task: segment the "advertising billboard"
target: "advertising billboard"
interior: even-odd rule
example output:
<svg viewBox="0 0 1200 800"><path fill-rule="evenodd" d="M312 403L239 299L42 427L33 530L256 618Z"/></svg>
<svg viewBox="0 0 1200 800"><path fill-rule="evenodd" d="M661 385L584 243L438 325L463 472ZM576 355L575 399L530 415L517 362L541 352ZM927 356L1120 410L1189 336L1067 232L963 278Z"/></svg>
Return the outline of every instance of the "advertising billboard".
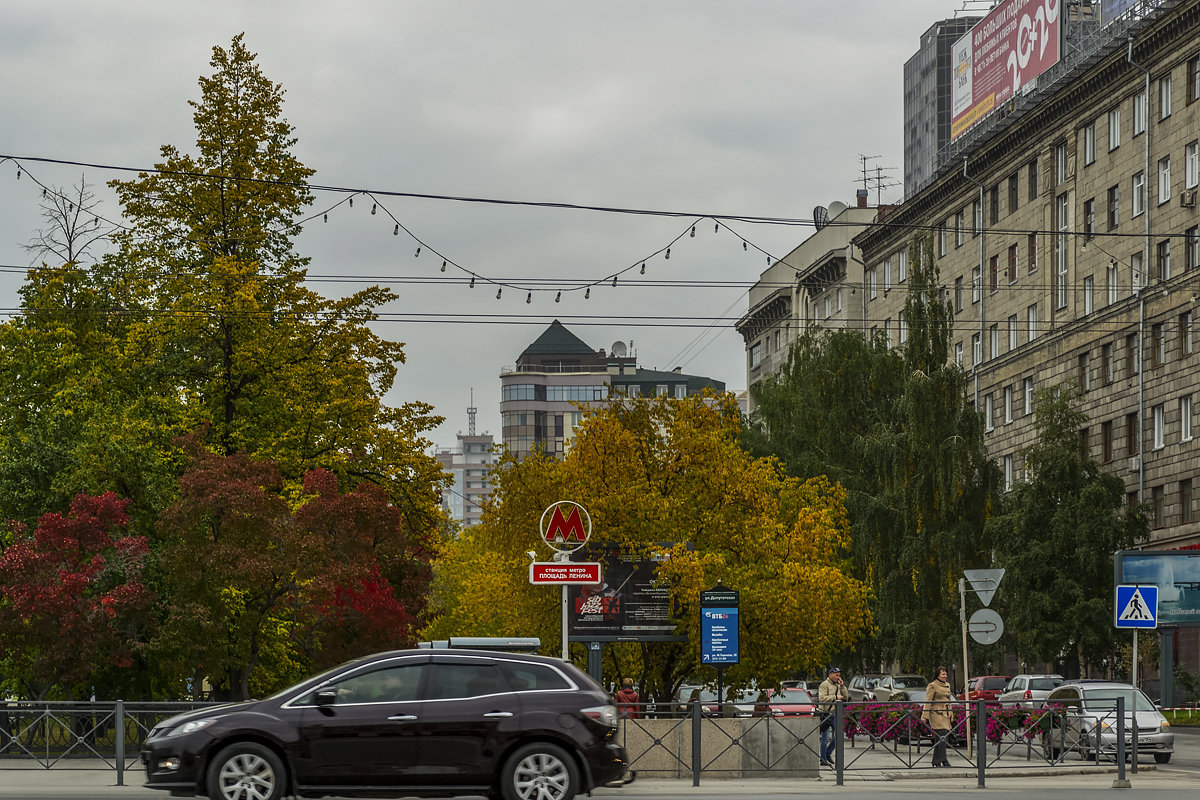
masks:
<svg viewBox="0 0 1200 800"><path fill-rule="evenodd" d="M1200 626L1200 550L1177 550L1173 551L1119 551L1115 558L1115 582L1116 586L1127 585L1154 586L1158 588L1157 625Z"/></svg>
<svg viewBox="0 0 1200 800"><path fill-rule="evenodd" d="M619 548L589 548L585 552L602 564L602 583L591 586L570 586L568 590L568 617L569 637L584 640L591 636L637 639L641 635L671 635L678 623L672 619L669 588L656 580L657 561L621 552Z"/></svg>
<svg viewBox="0 0 1200 800"><path fill-rule="evenodd" d="M1005 0L955 43L952 52L952 108L951 139L956 138L1009 99L1059 61L1061 48L1061 7L1064 0Z"/></svg>

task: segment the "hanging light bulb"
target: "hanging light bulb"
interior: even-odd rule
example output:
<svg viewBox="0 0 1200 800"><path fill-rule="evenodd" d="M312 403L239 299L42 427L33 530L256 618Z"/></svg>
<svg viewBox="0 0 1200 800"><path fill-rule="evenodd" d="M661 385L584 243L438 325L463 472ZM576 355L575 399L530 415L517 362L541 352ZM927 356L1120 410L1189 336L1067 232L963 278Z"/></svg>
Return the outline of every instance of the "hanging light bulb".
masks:
<svg viewBox="0 0 1200 800"><path fill-rule="evenodd" d="M590 285L585 291L585 300L590 299Z"/></svg>
<svg viewBox="0 0 1200 800"><path fill-rule="evenodd" d="M561 295L562 295L561 291L558 291L555 298L555 302L558 303L561 301Z"/></svg>
<svg viewBox="0 0 1200 800"><path fill-rule="evenodd" d="M375 215L377 211L377 204L373 202L372 208L370 214Z"/></svg>
<svg viewBox="0 0 1200 800"><path fill-rule="evenodd" d="M422 247L418 246L415 253L414 257L419 257L421 253Z"/></svg>
<svg viewBox="0 0 1200 800"><path fill-rule="evenodd" d="M440 271L444 273L446 271L447 263L444 259L443 261L440 270Z"/></svg>
<svg viewBox="0 0 1200 800"><path fill-rule="evenodd" d="M745 252L748 248L748 245L746 241L744 239L743 242L743 248Z"/></svg>
<svg viewBox="0 0 1200 800"><path fill-rule="evenodd" d="M352 208L353 206L353 197L352 195L349 199L349 207Z"/></svg>
<svg viewBox="0 0 1200 800"><path fill-rule="evenodd" d="M640 270L640 274L645 274L646 270L646 267L644 262L641 266Z"/></svg>
<svg viewBox="0 0 1200 800"><path fill-rule="evenodd" d="M472 274L469 284L469 288L474 288L475 284L475 276Z"/></svg>
<svg viewBox="0 0 1200 800"><path fill-rule="evenodd" d="M325 213L323 215L323 222L327 223L328 219L328 215L329 214Z"/></svg>
<svg viewBox="0 0 1200 800"><path fill-rule="evenodd" d="M665 253L665 259L669 261L670 255L670 248L667 248L666 252Z"/></svg>
<svg viewBox="0 0 1200 800"><path fill-rule="evenodd" d="M694 224L691 228L690 233L690 238L694 238L696 234L696 227Z"/></svg>
<svg viewBox="0 0 1200 800"><path fill-rule="evenodd" d="M530 304L532 299L532 293L528 291L527 295L527 299L526 300L527 304Z"/></svg>
<svg viewBox="0 0 1200 800"><path fill-rule="evenodd" d="M612 285L614 288L617 284L618 276L614 275L613 279L612 280Z"/></svg>
<svg viewBox="0 0 1200 800"><path fill-rule="evenodd" d="M394 228L393 232L393 236L398 235L399 230L399 226L397 222Z"/></svg>
<svg viewBox="0 0 1200 800"><path fill-rule="evenodd" d="M496 295L496 299L500 299L501 297L502 292L502 288L498 288L497 294Z"/></svg>

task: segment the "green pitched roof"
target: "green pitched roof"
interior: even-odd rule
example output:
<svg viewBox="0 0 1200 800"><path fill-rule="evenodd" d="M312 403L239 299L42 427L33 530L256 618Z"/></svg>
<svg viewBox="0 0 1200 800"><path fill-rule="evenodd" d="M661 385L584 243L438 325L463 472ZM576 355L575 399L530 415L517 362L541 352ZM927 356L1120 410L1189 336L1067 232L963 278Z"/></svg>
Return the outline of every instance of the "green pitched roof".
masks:
<svg viewBox="0 0 1200 800"><path fill-rule="evenodd" d="M554 320L546 330L531 344L522 352L522 358L534 355L595 354L596 350L585 343L558 321Z"/></svg>

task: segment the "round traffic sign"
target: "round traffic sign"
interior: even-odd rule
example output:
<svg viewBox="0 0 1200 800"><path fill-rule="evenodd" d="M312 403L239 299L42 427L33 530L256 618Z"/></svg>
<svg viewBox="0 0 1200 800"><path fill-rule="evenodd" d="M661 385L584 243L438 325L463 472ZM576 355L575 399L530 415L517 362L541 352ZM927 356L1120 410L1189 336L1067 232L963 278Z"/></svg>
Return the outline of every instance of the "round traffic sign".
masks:
<svg viewBox="0 0 1200 800"><path fill-rule="evenodd" d="M989 608L982 608L973 613L968 622L968 630L972 638L977 642L984 645L994 644L1000 639L1004 631L1003 620L997 612Z"/></svg>

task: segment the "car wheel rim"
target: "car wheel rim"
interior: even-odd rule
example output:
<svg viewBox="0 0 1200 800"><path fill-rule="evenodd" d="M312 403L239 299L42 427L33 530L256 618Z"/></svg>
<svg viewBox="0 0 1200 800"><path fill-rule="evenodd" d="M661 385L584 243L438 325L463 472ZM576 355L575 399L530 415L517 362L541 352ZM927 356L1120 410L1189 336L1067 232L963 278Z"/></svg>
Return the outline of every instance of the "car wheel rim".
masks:
<svg viewBox="0 0 1200 800"><path fill-rule="evenodd" d="M545 753L535 753L523 759L517 764L514 774L514 787L521 800L562 800L568 796L570 777L566 764L555 756Z"/></svg>
<svg viewBox="0 0 1200 800"><path fill-rule="evenodd" d="M267 760L257 754L239 754L230 758L222 765L219 775L219 789L222 800L268 800L273 794L277 779L275 772Z"/></svg>

